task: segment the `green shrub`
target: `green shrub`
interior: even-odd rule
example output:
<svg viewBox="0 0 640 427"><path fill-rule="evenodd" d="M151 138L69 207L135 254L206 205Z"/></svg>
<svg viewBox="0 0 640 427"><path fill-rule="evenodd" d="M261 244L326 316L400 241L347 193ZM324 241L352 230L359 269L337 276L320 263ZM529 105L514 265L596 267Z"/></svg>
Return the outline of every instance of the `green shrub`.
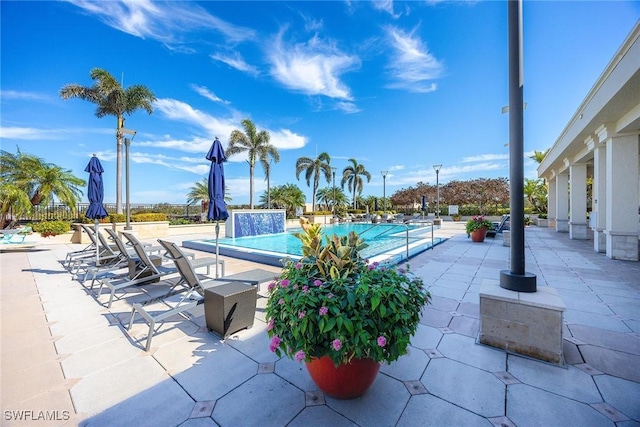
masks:
<svg viewBox="0 0 640 427"><path fill-rule="evenodd" d="M144 222L163 221L167 221L167 214L163 213L143 213L141 214L131 215L131 222ZM126 217L125 220L126 222Z"/></svg>
<svg viewBox="0 0 640 427"><path fill-rule="evenodd" d="M538 218L541 219L548 219L548 214L546 213L540 213L539 215L538 213Z"/></svg>
<svg viewBox="0 0 640 427"><path fill-rule="evenodd" d="M126 221L126 215L124 214L120 214L112 213L107 218L108 222L113 223L127 222Z"/></svg>
<svg viewBox="0 0 640 427"><path fill-rule="evenodd" d="M71 230L69 222L58 220L51 221L44 221L37 223L33 223L31 226L34 231L40 233L44 237L54 236L58 235L63 234Z"/></svg>
<svg viewBox="0 0 640 427"><path fill-rule="evenodd" d="M163 213L142 213L140 214L132 214L130 217L130 222L144 222L163 221L167 221L167 214ZM108 218L104 221L112 223L121 223L126 222L126 214L110 214Z"/></svg>

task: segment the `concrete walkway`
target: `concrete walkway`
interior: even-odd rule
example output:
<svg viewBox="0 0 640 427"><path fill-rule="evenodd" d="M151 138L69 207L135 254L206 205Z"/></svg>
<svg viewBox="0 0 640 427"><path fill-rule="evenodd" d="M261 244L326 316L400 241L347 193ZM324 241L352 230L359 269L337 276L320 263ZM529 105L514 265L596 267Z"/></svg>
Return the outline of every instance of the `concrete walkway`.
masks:
<svg viewBox="0 0 640 427"><path fill-rule="evenodd" d="M640 426L640 263L614 261L592 251L591 241L570 241L568 235L537 227L527 228L527 271L537 274L539 286L556 287L566 303L564 338L566 367L558 367L477 344L479 286L498 281L499 270L508 268L509 247L503 247L501 237L473 244L463 231L463 223L444 223L440 234L451 238L446 242L410 260L412 271L423 277L433 296L433 304L427 307L409 353L393 364L383 366L373 386L363 398L341 402L318 393L302 365L269 352L264 315L265 298L259 298L255 326L223 341L206 331L202 306L194 310L189 320L177 316L163 325L154 338L150 353L143 350L147 326L139 322L128 334L126 326L135 292L118 301L108 311L58 263L74 245L44 245L27 252L1 253L2 281L0 299L1 340L1 401L3 426L117 425L182 426L429 426ZM227 258L227 275L258 267L254 264Z"/></svg>

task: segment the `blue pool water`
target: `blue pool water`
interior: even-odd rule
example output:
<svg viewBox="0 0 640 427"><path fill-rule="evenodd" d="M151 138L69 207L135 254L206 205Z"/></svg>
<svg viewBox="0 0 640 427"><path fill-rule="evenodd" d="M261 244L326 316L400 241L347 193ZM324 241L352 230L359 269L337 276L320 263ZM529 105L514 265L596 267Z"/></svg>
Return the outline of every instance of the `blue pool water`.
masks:
<svg viewBox="0 0 640 427"><path fill-rule="evenodd" d="M342 236L354 231L360 235L369 246L361 252L362 256L371 260L389 264L395 264L416 254L424 251L443 241L438 238L432 239L431 225L412 224L408 225L398 224L345 223L323 226L323 234L328 235L336 234ZM219 239L219 254L249 260L271 265L282 266L281 261L286 258L292 258L296 259L302 256L301 242L293 234L302 229L296 228L283 233ZM215 252L215 238L206 240L188 241L183 242L184 247L211 252ZM410 250L407 255L407 242Z"/></svg>

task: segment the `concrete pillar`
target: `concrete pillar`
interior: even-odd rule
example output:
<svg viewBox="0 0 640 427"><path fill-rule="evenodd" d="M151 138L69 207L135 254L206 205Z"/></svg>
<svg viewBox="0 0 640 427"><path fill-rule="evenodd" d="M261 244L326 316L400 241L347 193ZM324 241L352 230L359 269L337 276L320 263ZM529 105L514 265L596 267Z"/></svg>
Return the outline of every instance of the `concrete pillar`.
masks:
<svg viewBox="0 0 640 427"><path fill-rule="evenodd" d="M586 180L587 176L587 165L583 163L578 163L570 166L570 212L569 231L571 239L582 240L587 239L587 224L586 220L587 196Z"/></svg>
<svg viewBox="0 0 640 427"><path fill-rule="evenodd" d="M568 209L569 205L568 200L568 175L567 172L556 175L556 232L569 232L568 215Z"/></svg>
<svg viewBox="0 0 640 427"><path fill-rule="evenodd" d="M606 238L606 254L608 258L625 260L638 261L638 210L640 205L639 196L639 166L638 162L639 144L639 135L628 135L626 136L614 137L607 141L606 146L606 209L607 213L605 234Z"/></svg>
<svg viewBox="0 0 640 427"><path fill-rule="evenodd" d="M549 227L555 227L556 221L557 212L556 205L557 200L556 199L556 178L554 177L548 181L548 211Z"/></svg>
<svg viewBox="0 0 640 427"><path fill-rule="evenodd" d="M602 253L606 253L606 237L604 232L606 225L607 212L606 207L606 148L604 144L599 144L594 147L594 174L592 192L593 203L592 216L595 215L591 222L594 227L594 250Z"/></svg>

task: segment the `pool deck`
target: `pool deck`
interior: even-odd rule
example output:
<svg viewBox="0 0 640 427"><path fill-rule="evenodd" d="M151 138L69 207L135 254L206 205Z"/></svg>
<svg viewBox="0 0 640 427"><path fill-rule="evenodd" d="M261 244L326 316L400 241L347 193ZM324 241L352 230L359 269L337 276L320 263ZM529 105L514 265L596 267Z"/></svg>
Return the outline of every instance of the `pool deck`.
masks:
<svg viewBox="0 0 640 427"><path fill-rule="evenodd" d="M409 353L390 365L384 365L370 390L362 398L346 401L332 399L317 391L302 365L269 352L264 317L265 298L259 298L254 328L241 331L224 341L206 331L202 305L194 310L190 319L172 318L155 334L150 352L143 351L146 326L136 323L130 336L126 329L132 301L123 297L108 310L101 305L57 262L78 245L48 245L0 254L1 402L3 426L121 425L152 426L434 426L640 426L640 262L613 261L592 250L592 241L576 241L551 229L532 227L526 229L526 270L537 275L538 286L555 287L568 307L564 315L564 352L567 366L559 367L477 344L480 285L496 283L501 269L508 269L509 248L504 246L501 236L475 244L464 234L464 223L444 223L439 235L450 240L409 260L413 271L423 277L433 296L433 304L427 307ZM259 267L278 272L278 268L258 265L225 257L227 275ZM182 236L169 239L179 242L204 236Z"/></svg>

